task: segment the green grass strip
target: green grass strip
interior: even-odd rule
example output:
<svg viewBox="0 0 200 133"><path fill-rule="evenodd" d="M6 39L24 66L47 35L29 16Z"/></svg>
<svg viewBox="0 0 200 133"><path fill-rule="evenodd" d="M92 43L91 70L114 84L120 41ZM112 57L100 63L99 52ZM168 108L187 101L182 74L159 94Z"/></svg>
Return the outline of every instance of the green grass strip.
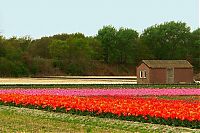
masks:
<svg viewBox="0 0 200 133"><path fill-rule="evenodd" d="M63 113L48 112L46 111L31 109L14 107L4 106L0 105L0 132L90 132L94 133L107 132L119 133L128 132L138 132L142 133L151 132L161 133L168 132L174 132L178 133L185 132L198 132L200 133L200 129L192 129L180 127L175 127L164 125L144 123L128 121L117 120L115 119L101 118L88 116L82 116Z"/></svg>
<svg viewBox="0 0 200 133"><path fill-rule="evenodd" d="M90 88L200 88L200 84L153 84L134 84L14 84L10 85L6 84L2 84L1 83L0 88L87 88L85 87Z"/></svg>

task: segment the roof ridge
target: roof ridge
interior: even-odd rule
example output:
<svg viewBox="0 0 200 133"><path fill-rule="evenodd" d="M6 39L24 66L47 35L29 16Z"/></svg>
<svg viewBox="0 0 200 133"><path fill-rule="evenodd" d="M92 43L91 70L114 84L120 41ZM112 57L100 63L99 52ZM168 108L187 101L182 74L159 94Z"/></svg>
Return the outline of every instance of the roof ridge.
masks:
<svg viewBox="0 0 200 133"><path fill-rule="evenodd" d="M146 64L148 67L155 68L163 68L170 67L185 68L189 68L194 67L188 62L190 61L184 60L142 60L142 62Z"/></svg>

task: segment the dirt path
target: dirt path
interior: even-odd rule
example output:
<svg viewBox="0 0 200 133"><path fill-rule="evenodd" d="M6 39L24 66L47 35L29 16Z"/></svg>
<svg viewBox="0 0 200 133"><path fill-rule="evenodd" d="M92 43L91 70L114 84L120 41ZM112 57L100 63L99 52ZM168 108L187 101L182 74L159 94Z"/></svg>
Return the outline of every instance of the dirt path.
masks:
<svg viewBox="0 0 200 133"><path fill-rule="evenodd" d="M0 84L135 84L137 83L136 78L135 76L64 76L60 77L56 77L40 78L0 78Z"/></svg>

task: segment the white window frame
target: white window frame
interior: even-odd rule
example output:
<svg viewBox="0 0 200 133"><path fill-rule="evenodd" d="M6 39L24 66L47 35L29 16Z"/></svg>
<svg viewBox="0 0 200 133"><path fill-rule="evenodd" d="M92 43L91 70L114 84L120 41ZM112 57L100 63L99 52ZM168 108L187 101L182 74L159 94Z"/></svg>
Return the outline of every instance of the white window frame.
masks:
<svg viewBox="0 0 200 133"><path fill-rule="evenodd" d="M144 70L139 72L141 80L143 78L147 78L147 72L148 71Z"/></svg>
<svg viewBox="0 0 200 133"><path fill-rule="evenodd" d="M145 69L143 72L144 73L143 76L144 74L143 78L147 78L147 74Z"/></svg>
<svg viewBox="0 0 200 133"><path fill-rule="evenodd" d="M140 71L140 78L143 78L143 71Z"/></svg>

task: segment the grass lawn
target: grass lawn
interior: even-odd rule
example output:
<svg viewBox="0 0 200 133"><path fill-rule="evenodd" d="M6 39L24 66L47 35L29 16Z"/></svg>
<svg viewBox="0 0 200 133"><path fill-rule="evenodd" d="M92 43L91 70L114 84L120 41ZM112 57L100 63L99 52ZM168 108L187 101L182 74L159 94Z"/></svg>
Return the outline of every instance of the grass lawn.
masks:
<svg viewBox="0 0 200 133"><path fill-rule="evenodd" d="M134 122L117 120L111 119L102 118L86 116L70 115L72 114L61 113L47 112L45 111L22 108L4 106L0 106L0 132L87 132L102 133L111 132L115 133L120 132L118 133L129 132L139 132L143 133L150 132L158 132L162 133L165 132L174 132L178 133L181 132L200 132L200 129L192 129L180 127L174 127L163 125Z"/></svg>
<svg viewBox="0 0 200 133"><path fill-rule="evenodd" d="M92 89L99 88L200 88L200 84L174 84L170 85L166 84L156 84L152 85L136 84L0 84L0 89L21 88L21 89L34 88L81 88L94 88Z"/></svg>

